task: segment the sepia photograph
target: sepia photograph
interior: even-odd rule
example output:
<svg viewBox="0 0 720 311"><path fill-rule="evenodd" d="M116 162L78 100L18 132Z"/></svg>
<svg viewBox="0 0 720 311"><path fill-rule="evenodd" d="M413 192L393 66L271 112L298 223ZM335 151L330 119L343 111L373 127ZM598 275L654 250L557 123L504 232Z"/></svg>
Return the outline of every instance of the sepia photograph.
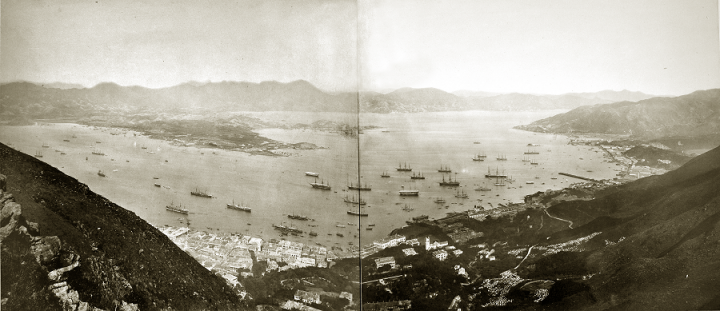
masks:
<svg viewBox="0 0 720 311"><path fill-rule="evenodd" d="M0 3L0 309L7 310L714 310L720 309L720 9L717 0L534 0L308 0L222 0L209 2L185 0L5 0Z"/></svg>

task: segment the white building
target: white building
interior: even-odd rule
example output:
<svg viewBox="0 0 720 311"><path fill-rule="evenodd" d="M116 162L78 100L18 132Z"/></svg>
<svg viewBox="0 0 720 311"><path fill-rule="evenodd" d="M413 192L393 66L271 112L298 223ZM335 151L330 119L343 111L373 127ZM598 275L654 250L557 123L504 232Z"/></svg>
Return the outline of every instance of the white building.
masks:
<svg viewBox="0 0 720 311"><path fill-rule="evenodd" d="M448 254L445 250L439 250L432 253L434 257L435 257L441 261L445 260L447 258Z"/></svg>

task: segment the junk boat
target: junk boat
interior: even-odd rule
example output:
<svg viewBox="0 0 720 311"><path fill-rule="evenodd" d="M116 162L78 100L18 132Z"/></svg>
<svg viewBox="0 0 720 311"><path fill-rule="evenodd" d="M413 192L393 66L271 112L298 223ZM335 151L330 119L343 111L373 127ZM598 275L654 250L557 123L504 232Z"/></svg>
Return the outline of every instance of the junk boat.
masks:
<svg viewBox="0 0 720 311"><path fill-rule="evenodd" d="M289 214L287 217L291 219L302 220L310 220L310 218L306 216L298 214Z"/></svg>
<svg viewBox="0 0 720 311"><path fill-rule="evenodd" d="M181 206L174 206L172 202L170 205L166 206L166 210L173 212L179 213L187 215L190 212L186 209L182 209Z"/></svg>
<svg viewBox="0 0 720 311"><path fill-rule="evenodd" d="M305 172L306 177L307 176L318 177L319 175L319 173L311 172Z"/></svg>
<svg viewBox="0 0 720 311"><path fill-rule="evenodd" d="M443 174L443 178L442 182L439 182L439 185L442 186L456 187L460 185L460 183L456 180L452 181L452 175L446 182L445 177Z"/></svg>
<svg viewBox="0 0 720 311"><path fill-rule="evenodd" d="M198 191L196 187L195 191L191 191L191 195L206 198L212 198L212 195L207 194L207 193L202 191Z"/></svg>
<svg viewBox="0 0 720 311"><path fill-rule="evenodd" d="M349 210L348 209L347 214L355 216L368 216L368 214L366 213L359 212L357 211Z"/></svg>
<svg viewBox="0 0 720 311"><path fill-rule="evenodd" d="M414 172L413 175L409 178L414 179L423 179L424 181L425 177L421 174L423 173L418 173L417 176Z"/></svg>
<svg viewBox="0 0 720 311"><path fill-rule="evenodd" d="M449 173L451 172L451 168L450 170L447 166L443 167L442 164L439 170L438 168L438 172L445 173Z"/></svg>
<svg viewBox="0 0 720 311"><path fill-rule="evenodd" d="M496 168L496 172L497 173L493 174L490 172L490 168L488 166L488 173L484 176L487 178L494 178L498 177L505 178L508 176L505 173L501 174L500 175L499 170L500 169Z"/></svg>
<svg viewBox="0 0 720 311"><path fill-rule="evenodd" d="M356 201L354 195L352 199L350 199L346 196L344 199L344 202L354 204L363 205L367 204L365 203L367 202L360 198L360 199Z"/></svg>
<svg viewBox="0 0 720 311"><path fill-rule="evenodd" d="M251 212L251 208L245 206L239 205L234 203L234 199L232 204L226 204L227 208L243 211L247 212Z"/></svg>
<svg viewBox="0 0 720 311"><path fill-rule="evenodd" d="M328 185L330 184L324 184L324 181L321 180L321 183L317 183L317 180L315 180L315 182L309 184L314 188L324 190L331 190L331 186Z"/></svg>
<svg viewBox="0 0 720 311"><path fill-rule="evenodd" d="M407 166L406 162L404 166L399 165L396 169L398 171L412 171L412 168Z"/></svg>

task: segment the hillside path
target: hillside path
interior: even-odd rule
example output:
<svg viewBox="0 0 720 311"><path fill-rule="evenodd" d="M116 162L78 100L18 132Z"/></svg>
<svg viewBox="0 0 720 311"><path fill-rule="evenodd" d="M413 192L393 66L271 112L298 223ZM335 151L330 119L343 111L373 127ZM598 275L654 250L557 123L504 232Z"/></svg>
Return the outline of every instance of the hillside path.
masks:
<svg viewBox="0 0 720 311"><path fill-rule="evenodd" d="M547 209L544 209L545 213L551 218L562 221L570 223L569 224L568 226L571 230L572 228L573 222L565 219L563 219L556 217L553 216L548 213Z"/></svg>

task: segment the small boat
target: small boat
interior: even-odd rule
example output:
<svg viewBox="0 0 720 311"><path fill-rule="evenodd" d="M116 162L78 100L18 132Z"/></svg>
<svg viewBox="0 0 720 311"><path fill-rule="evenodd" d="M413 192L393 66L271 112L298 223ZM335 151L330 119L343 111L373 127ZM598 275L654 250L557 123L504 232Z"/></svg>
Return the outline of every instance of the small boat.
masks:
<svg viewBox="0 0 720 311"><path fill-rule="evenodd" d="M367 231L372 230L373 230L373 227L367 227L366 230L369 230Z"/></svg>
<svg viewBox="0 0 720 311"><path fill-rule="evenodd" d="M318 233L317 233L313 231L312 231L308 234L311 236L318 236Z"/></svg>
<svg viewBox="0 0 720 311"><path fill-rule="evenodd" d="M311 172L305 172L306 177L307 176L318 177L319 175L319 173Z"/></svg>
<svg viewBox="0 0 720 311"><path fill-rule="evenodd" d="M347 227L346 226L342 224L336 224L336 227L343 228Z"/></svg>
<svg viewBox="0 0 720 311"><path fill-rule="evenodd" d="M291 219L302 220L312 220L308 217L303 215L297 214L290 214L286 216Z"/></svg>
<svg viewBox="0 0 720 311"><path fill-rule="evenodd" d="M35 155L34 156L38 158L42 158L43 156L42 152L40 151L36 151Z"/></svg>
<svg viewBox="0 0 720 311"><path fill-rule="evenodd" d="M101 170L99 170L97 174L101 177L106 177L105 173Z"/></svg>
<svg viewBox="0 0 720 311"><path fill-rule="evenodd" d="M49 144L45 143L43 143L42 148L49 148L50 147Z"/></svg>
<svg viewBox="0 0 720 311"><path fill-rule="evenodd" d="M345 236L341 233L336 233L336 235L340 237L344 237Z"/></svg>
<svg viewBox="0 0 720 311"><path fill-rule="evenodd" d="M161 187L161 185L157 183L155 183L154 186L157 187Z"/></svg>
<svg viewBox="0 0 720 311"><path fill-rule="evenodd" d="M368 224L368 226L375 226L375 225L373 222L372 224Z"/></svg>
<svg viewBox="0 0 720 311"><path fill-rule="evenodd" d="M65 139L62 141L66 142L70 142L70 140L69 139Z"/></svg>
<svg viewBox="0 0 720 311"><path fill-rule="evenodd" d="M482 143L478 141L474 141L476 142L473 142L473 144L480 144Z"/></svg>
<svg viewBox="0 0 720 311"><path fill-rule="evenodd" d="M446 202L447 201L443 198L439 197L435 199L434 202L435 203L442 204Z"/></svg>
<svg viewBox="0 0 720 311"><path fill-rule="evenodd" d="M99 155L103 156L105 155L101 150L97 149L96 148L93 152L92 150L92 154L95 155Z"/></svg>
<svg viewBox="0 0 720 311"><path fill-rule="evenodd" d="M526 181L526 184L534 184L534 181Z"/></svg>
<svg viewBox="0 0 720 311"><path fill-rule="evenodd" d="M477 154L471 159L474 161L484 161L485 157L482 157L478 154Z"/></svg>

